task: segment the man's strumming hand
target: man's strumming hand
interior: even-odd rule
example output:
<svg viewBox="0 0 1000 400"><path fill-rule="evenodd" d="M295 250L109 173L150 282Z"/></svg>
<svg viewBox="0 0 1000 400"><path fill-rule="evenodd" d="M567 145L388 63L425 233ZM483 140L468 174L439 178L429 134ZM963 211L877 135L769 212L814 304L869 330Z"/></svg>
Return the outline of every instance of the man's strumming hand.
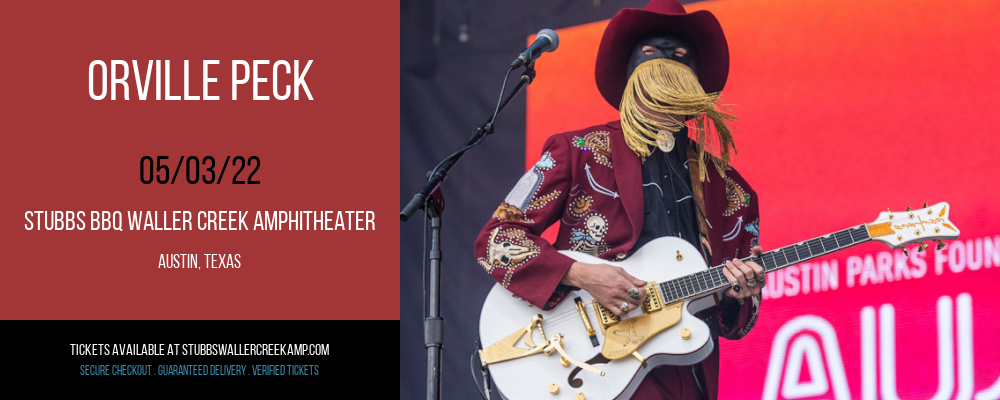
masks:
<svg viewBox="0 0 1000 400"><path fill-rule="evenodd" d="M623 303L628 303L628 311L634 311L645 300L646 294L644 286L647 282L638 279L625 272L623 268L605 264L590 264L579 262L574 262L561 281L562 284L578 287L586 291L600 303L616 315L620 316L626 314L621 308ZM638 288L638 298L632 299L627 292L634 287Z"/></svg>

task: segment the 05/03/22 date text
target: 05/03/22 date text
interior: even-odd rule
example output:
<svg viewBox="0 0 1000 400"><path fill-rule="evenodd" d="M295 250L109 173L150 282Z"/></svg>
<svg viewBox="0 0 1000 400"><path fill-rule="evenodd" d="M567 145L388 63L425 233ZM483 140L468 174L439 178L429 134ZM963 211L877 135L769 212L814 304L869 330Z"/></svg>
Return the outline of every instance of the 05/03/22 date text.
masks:
<svg viewBox="0 0 1000 400"><path fill-rule="evenodd" d="M156 156L155 167L152 156L143 156L140 160L140 181L144 184L151 184L154 180L160 184L174 184L181 173L181 167L185 168L185 179L190 185L202 182L206 184L221 183L227 167L232 159L232 166L240 166L232 178L232 184L260 184L260 181L253 180L254 175L260 167L261 160L256 155L245 158L241 156L226 156L226 161L222 163L217 177L216 174L216 162L214 157L206 156L200 159L195 156L180 156L175 168L171 174L169 156ZM244 169L250 167L255 161L256 165L244 181L239 178Z"/></svg>

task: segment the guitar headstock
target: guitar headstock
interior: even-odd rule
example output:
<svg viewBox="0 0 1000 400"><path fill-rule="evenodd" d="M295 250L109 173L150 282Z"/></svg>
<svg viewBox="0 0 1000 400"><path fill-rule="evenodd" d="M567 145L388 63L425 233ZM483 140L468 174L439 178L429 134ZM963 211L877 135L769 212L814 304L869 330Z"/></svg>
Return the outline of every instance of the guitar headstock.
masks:
<svg viewBox="0 0 1000 400"><path fill-rule="evenodd" d="M876 220L865 225L872 239L880 241L893 248L897 248L917 242L938 240L938 249L944 248L944 243L940 240L951 240L959 238L960 230L949 220L950 206L946 201L930 206L925 203L923 208L914 211L909 208L905 211L889 211L881 212ZM920 251L924 250L927 246L921 242Z"/></svg>

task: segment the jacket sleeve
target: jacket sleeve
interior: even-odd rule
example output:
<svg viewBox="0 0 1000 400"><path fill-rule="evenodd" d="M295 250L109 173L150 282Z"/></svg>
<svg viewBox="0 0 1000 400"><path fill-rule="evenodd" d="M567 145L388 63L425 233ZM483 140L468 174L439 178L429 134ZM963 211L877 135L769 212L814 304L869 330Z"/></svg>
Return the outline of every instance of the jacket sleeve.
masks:
<svg viewBox="0 0 1000 400"><path fill-rule="evenodd" d="M476 239L474 251L479 266L504 287L516 295L545 310L551 309L567 294L576 288L560 284L561 280L575 260L560 253L548 242L540 237L545 230L559 219L565 207L572 178L571 167L571 145L564 135L555 135L546 140L541 157L535 165L526 172L496 210Z"/></svg>
<svg viewBox="0 0 1000 400"><path fill-rule="evenodd" d="M721 330L721 336L731 340L737 340L747 335L756 323L762 298L758 295L746 300L738 300L724 296L717 315ZM752 201L749 205L747 220L751 222L745 229L737 255L738 258L750 257L752 247L758 245L759 237L759 211L756 193L752 193Z"/></svg>

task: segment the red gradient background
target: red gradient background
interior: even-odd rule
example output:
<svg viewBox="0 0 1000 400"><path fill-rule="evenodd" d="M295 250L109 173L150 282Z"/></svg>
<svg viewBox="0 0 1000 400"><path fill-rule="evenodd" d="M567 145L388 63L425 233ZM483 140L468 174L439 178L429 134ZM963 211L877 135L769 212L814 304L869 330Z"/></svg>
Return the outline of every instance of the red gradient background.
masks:
<svg viewBox="0 0 1000 400"><path fill-rule="evenodd" d="M1000 138L994 131L1000 117L992 108L1000 97L995 71L1000 65L1000 32L993 18L1000 13L1000 3L982 0L957 2L868 0L864 1L722 0L688 4L687 11L710 9L721 22L730 46L731 70L722 103L731 104L738 117L735 134L738 152L734 165L760 195L761 245L768 250L876 219L878 211L946 201L952 205L951 220L962 229L962 237L940 252L912 253L908 260L878 243L867 243L810 263L837 265L838 289L803 291L801 270L786 269L770 276L759 320L750 335L738 342L723 341L720 398L868 398L883 397L891 382L862 369L861 309L889 305L895 310L896 394L901 398L991 398L1000 397L1000 293L996 288L1000 267L1000 237L1000 207L995 203L1000 191L994 160ZM546 137L552 134L618 119L617 111L601 98L594 83L593 62L606 21L558 30L561 47L537 64L538 79L528 89L526 166L534 164ZM832 347L810 328L796 333L789 342L775 341L776 332L794 318L811 315L825 320L834 328L845 378L832 376ZM805 357L797 382L790 382L789 355L773 357L776 346L790 346L805 334L819 344L822 368L811 368ZM848 265L867 259L872 260L867 272L878 271L879 260L900 259L882 268L910 270L912 276L861 285L860 274L849 276ZM937 303L944 296L952 302L952 361L938 359ZM957 297L969 294L973 319L971 357L960 355ZM778 371L776 383L765 389L769 367ZM939 362L951 366L951 373L939 374ZM868 391L861 388L864 373L871 379ZM922 261L924 275L915 277ZM837 384L849 391L835 393Z"/></svg>
<svg viewBox="0 0 1000 400"><path fill-rule="evenodd" d="M119 1L88 4L16 2L2 6L4 44L2 118L4 184L0 228L4 252L0 259L0 319L399 319L398 262L398 115L380 109L397 109L399 84L399 51L379 55L386 60L360 69L341 60L342 56L364 51L362 42L342 39L367 30L375 41L398 42L399 3L335 2L287 5L279 2L196 2L140 3ZM246 222L252 229L254 211L295 210L376 211L374 231L128 231L68 231L25 231L24 211L121 211L224 210L252 211ZM130 70L131 101L92 100L88 94L88 64L97 60L138 60L144 75L147 60L171 60L171 94L183 94L183 60L191 60L191 95L202 95L201 60L221 60L210 68L210 94L222 97L219 101L138 101ZM217 174L227 156L257 156L263 161L254 177L261 185L234 185L231 181L239 166L228 165L222 184L188 184L182 175L174 185L142 184L139 179L140 157L168 155L172 172L181 156L215 157ZM314 60L306 79L315 100L252 101L252 84L241 85L238 101L231 100L231 61L271 60L260 72L269 82L260 85L261 94L271 95L271 67L276 60ZM241 269L157 270L160 253L198 253L204 266L204 253L241 253ZM291 74L279 84L291 84Z"/></svg>

